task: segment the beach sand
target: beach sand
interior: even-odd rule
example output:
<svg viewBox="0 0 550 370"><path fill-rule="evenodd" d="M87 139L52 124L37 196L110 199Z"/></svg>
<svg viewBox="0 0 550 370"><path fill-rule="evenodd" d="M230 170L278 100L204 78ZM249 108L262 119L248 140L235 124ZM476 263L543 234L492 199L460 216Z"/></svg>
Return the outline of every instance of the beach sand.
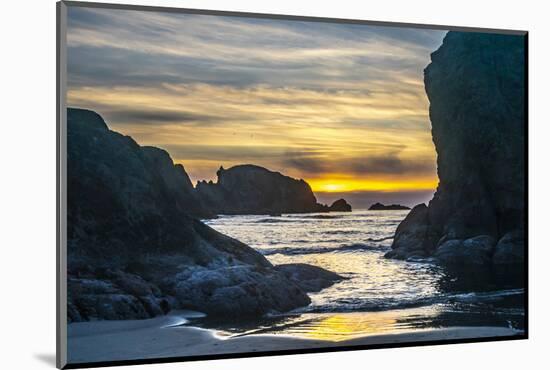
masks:
<svg viewBox="0 0 550 370"><path fill-rule="evenodd" d="M225 338L218 336L211 330L180 325L186 322L188 318L199 314L188 311L178 311L165 316L146 320L102 321L71 323L68 327L68 359L70 364L107 361L159 358L204 355L321 348L358 345L383 344L439 340L448 340L519 335L522 331L501 327L458 327L435 329L426 329L387 334L375 334L349 340L335 342L331 341L293 337L284 335L250 335Z"/></svg>

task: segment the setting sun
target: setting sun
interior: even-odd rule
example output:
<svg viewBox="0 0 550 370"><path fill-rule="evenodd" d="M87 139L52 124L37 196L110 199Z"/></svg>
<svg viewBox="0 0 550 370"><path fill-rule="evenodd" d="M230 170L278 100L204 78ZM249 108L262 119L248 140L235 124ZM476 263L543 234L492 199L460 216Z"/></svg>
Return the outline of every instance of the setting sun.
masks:
<svg viewBox="0 0 550 370"><path fill-rule="evenodd" d="M327 179L322 178L318 179L313 178L307 180L314 192L343 192L366 191L395 191L418 190L433 190L437 187L438 181L435 176L432 178L418 179L414 178L406 179L383 179L342 178L338 179L331 178Z"/></svg>
<svg viewBox="0 0 550 370"><path fill-rule="evenodd" d="M314 189L312 190L317 190L329 192L335 192L344 191L346 187L344 184L335 184L331 183L329 184L321 184L319 185L319 189Z"/></svg>

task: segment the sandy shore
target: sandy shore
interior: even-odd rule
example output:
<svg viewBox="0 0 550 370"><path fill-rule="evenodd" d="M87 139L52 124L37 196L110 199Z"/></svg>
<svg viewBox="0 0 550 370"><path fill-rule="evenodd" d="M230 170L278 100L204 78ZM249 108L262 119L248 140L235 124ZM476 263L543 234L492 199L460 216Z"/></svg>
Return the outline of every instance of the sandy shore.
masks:
<svg viewBox="0 0 550 370"><path fill-rule="evenodd" d="M185 317L191 317L197 313L181 311L170 315L146 320L84 322L68 324L68 355L69 363L76 363L186 356L302 349L359 345L397 343L436 340L444 340L516 335L521 333L513 329L498 327L460 327L419 330L399 333L370 335L359 338L337 342L293 337L282 335L251 335L229 338L219 338L214 331L195 327L177 326L186 322Z"/></svg>

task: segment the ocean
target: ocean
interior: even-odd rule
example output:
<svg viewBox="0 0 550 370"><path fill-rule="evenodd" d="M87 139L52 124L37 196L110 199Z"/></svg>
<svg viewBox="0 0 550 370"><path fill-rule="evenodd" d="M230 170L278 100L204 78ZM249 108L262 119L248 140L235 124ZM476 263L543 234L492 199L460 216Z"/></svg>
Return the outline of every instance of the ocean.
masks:
<svg viewBox="0 0 550 370"><path fill-rule="evenodd" d="M226 216L204 221L210 226L253 247L274 264L295 263L308 263L338 273L347 279L317 293L310 294L312 303L289 313L265 316L261 320L229 322L223 318L209 317L192 320L189 324L214 329L219 336L228 337L256 334L273 334L338 341L369 335L395 333L425 329L463 326L498 326L524 330L524 292L522 279L485 270L472 272L454 271L438 266L429 260L405 261L387 259L382 256L390 249L394 232L409 211L379 211L355 210L350 213L286 214L279 217L251 215Z"/></svg>

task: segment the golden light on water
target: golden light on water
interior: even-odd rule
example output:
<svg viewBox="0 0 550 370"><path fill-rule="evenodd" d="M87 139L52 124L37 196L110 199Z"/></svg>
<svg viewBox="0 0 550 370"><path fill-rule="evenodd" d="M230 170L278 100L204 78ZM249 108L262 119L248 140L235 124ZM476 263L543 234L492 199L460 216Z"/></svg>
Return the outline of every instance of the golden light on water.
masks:
<svg viewBox="0 0 550 370"><path fill-rule="evenodd" d="M394 313L355 313L331 315L317 322L306 330L301 333L303 337L313 339L338 342L339 341L347 340L362 337L366 335L378 334L394 329L397 320Z"/></svg>

